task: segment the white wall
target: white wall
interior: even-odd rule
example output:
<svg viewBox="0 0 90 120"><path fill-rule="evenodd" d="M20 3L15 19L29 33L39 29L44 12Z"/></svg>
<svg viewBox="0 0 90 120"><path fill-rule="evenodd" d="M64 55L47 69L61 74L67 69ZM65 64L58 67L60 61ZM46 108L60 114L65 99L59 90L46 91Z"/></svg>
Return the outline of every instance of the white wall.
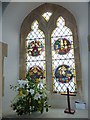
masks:
<svg viewBox="0 0 90 120"><path fill-rule="evenodd" d="M10 100L12 100L14 96L15 98L16 93L11 90L10 89L9 85L12 84L16 84L17 80L19 76L19 42L20 28L21 24L26 16L30 13L30 11L37 7L38 6L42 4L43 3L34 2L36 3L10 3L6 8L3 14L3 39L8 45L8 57L9 58L5 59L4 71L5 81L4 85L5 84L4 94L3 101L3 114L11 114L12 112L10 106ZM81 60L82 66L82 74L83 86L83 90L84 96L83 96L86 103L88 104L88 69L88 46L87 42L88 30L88 3L68 3L64 2L66 3L57 3L63 6L69 10L73 13L75 17L77 22L79 35L80 45ZM58 99L57 102L59 101ZM55 102L54 100L53 102Z"/></svg>
<svg viewBox="0 0 90 120"><path fill-rule="evenodd" d="M2 46L0 44L0 119L2 116ZM0 42L2 42L2 3L0 1Z"/></svg>
<svg viewBox="0 0 90 120"><path fill-rule="evenodd" d="M90 59L90 50L88 53L88 91L90 91L90 79L89 81L90 75L90 61L89 63ZM90 19L90 1L88 4L88 29L89 39L90 37L90 21L89 23ZM89 111L87 112L90 112L90 104L88 103L88 105ZM88 96L89 98L88 97L88 101L89 103L90 99L90 96ZM90 118L90 113L88 116L89 120ZM90 41L90 39L88 40ZM90 42L89 43L90 46ZM89 95L89 94L88 93L88 95Z"/></svg>
<svg viewBox="0 0 90 120"><path fill-rule="evenodd" d="M0 42L2 42L2 2L0 2Z"/></svg>

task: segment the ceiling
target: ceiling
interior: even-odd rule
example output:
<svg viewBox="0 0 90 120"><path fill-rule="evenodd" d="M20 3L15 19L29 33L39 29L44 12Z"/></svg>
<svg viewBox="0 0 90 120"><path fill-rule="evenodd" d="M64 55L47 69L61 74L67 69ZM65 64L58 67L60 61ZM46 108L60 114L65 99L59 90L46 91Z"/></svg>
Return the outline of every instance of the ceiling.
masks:
<svg viewBox="0 0 90 120"><path fill-rule="evenodd" d="M38 2L89 2L89 0L38 0ZM37 0L1 0L1 2L37 2Z"/></svg>

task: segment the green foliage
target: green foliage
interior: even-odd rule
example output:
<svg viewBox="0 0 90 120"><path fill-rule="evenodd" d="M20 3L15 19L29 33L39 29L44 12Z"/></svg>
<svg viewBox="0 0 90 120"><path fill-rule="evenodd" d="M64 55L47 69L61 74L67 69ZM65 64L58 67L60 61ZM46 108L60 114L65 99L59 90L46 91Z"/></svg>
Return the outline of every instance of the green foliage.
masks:
<svg viewBox="0 0 90 120"><path fill-rule="evenodd" d="M19 115L28 114L32 114L30 113L38 111L42 113L43 113L44 109L45 108L46 108L46 112L48 112L49 104L48 106L47 99L47 92L46 87L43 83L43 80L40 80L40 82L38 81L37 83L36 78L31 79L28 73L26 76L26 80L18 80L18 85L16 86L12 86L11 84L10 88L14 90L18 90L18 94L16 98L16 100L15 98L13 102L12 100L11 106L14 111L17 111L15 112Z"/></svg>

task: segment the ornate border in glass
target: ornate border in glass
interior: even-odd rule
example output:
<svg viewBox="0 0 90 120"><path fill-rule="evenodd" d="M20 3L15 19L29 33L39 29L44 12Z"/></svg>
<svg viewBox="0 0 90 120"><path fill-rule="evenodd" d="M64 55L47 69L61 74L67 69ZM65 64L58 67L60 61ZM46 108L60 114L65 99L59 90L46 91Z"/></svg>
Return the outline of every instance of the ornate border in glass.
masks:
<svg viewBox="0 0 90 120"><path fill-rule="evenodd" d="M45 52L45 36L43 32L43 30L42 32L39 28L39 24L37 20L36 20L32 23L31 28L31 30L26 39L26 67L27 73L29 70L31 78L36 78L39 82L41 78L42 80L43 78L43 82L46 83L46 67Z"/></svg>
<svg viewBox="0 0 90 120"><path fill-rule="evenodd" d="M65 21L63 17L61 15L57 20L56 25L56 27L53 31L51 35L51 40L52 56L52 71L53 87L53 92L64 93L66 93L67 89L68 86L70 92L75 92L76 88L76 74L75 65L74 52L73 35L71 30L66 26L65 25Z"/></svg>

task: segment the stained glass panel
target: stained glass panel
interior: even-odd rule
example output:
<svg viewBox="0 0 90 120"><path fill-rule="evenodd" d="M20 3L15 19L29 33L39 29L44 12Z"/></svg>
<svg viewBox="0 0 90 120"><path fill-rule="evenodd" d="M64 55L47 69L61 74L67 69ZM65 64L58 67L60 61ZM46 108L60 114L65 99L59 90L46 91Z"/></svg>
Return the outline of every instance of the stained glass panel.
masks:
<svg viewBox="0 0 90 120"><path fill-rule="evenodd" d="M55 74L55 78L60 82L63 83L67 83L71 80L73 76L72 71L69 66L65 65L61 65L57 67L54 74Z"/></svg>
<svg viewBox="0 0 90 120"><path fill-rule="evenodd" d="M45 82L46 78L46 70L45 66L46 68L45 51L45 36L43 32L43 30L42 32L39 28L39 24L37 20L36 20L32 23L31 28L31 30L28 35L26 39L26 68L27 72L29 71L31 78L35 78L33 77L37 78L37 80L43 79Z"/></svg>
<svg viewBox="0 0 90 120"><path fill-rule="evenodd" d="M55 41L54 45L54 49L56 52L57 53L61 55L62 54L63 55L69 52L71 48L71 45L69 41L68 40L64 38L65 39L59 39Z"/></svg>
<svg viewBox="0 0 90 120"><path fill-rule="evenodd" d="M31 78L35 78L34 77L39 79L40 77L41 79L44 78L43 72L44 73L43 69L38 66L34 66L29 69L29 73L31 77Z"/></svg>
<svg viewBox="0 0 90 120"><path fill-rule="evenodd" d="M28 52L28 54L32 56L37 56L41 55L41 52L43 52L43 48L44 48L42 43L40 41L36 40L37 41L33 41L29 43L28 44L28 48L27 46Z"/></svg>
<svg viewBox="0 0 90 120"><path fill-rule="evenodd" d="M52 55L52 71L53 75L52 73L53 85L53 90L54 92L58 92L62 93L67 91L67 87L68 87L70 92L75 92L76 88L76 75L75 66L74 53L73 36L72 31L66 26L65 25L65 21L63 17L61 15L57 20L56 24L57 26L53 31L51 35L51 39Z"/></svg>

